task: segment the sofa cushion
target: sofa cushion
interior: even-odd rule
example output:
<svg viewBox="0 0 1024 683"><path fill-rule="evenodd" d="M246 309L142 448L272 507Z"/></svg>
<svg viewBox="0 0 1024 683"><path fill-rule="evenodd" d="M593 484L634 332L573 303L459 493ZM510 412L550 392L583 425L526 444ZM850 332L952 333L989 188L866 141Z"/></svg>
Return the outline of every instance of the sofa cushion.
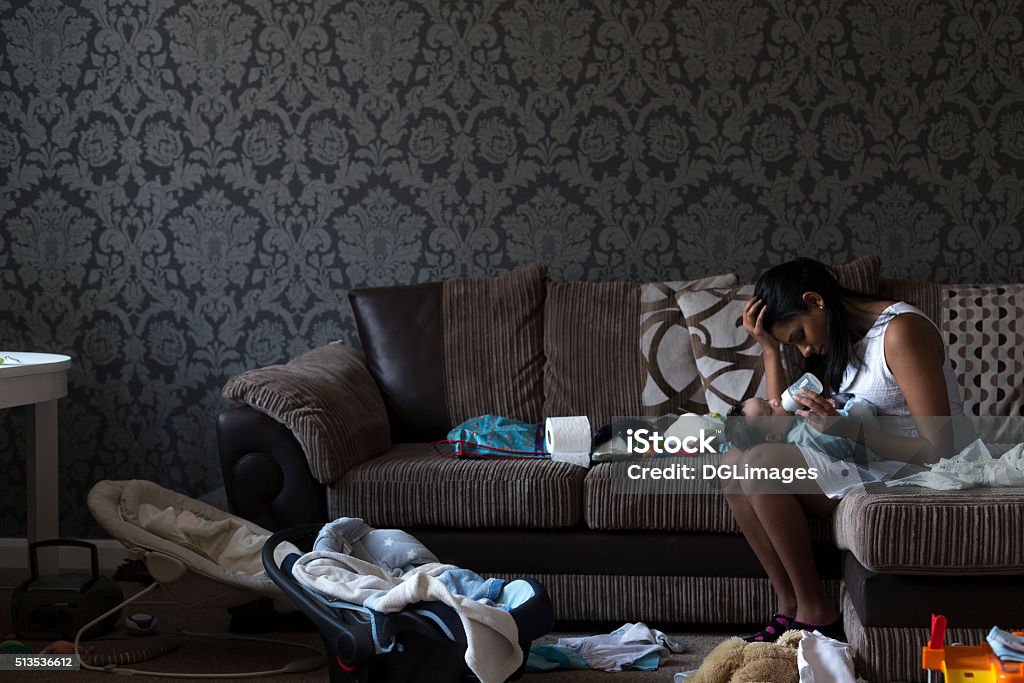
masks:
<svg viewBox="0 0 1024 683"><path fill-rule="evenodd" d="M643 374L642 401L645 416L658 416L670 413L692 412L702 414L708 411L705 395L690 344L689 332L677 301L682 292L710 288L730 287L737 284L736 274L726 274L685 281L653 282L641 286L640 349L641 370Z"/></svg>
<svg viewBox="0 0 1024 683"><path fill-rule="evenodd" d="M350 290L349 298L370 371L380 387L388 411L392 440L398 443L442 439L451 427L470 417L490 413L536 422L540 421L543 396L543 313L546 267L535 263L495 278L461 278L439 283Z"/></svg>
<svg viewBox="0 0 1024 683"><path fill-rule="evenodd" d="M943 319L943 287L936 283L905 279L880 278L878 286L878 295L884 298L907 302L919 308L934 322L941 327Z"/></svg>
<svg viewBox="0 0 1024 683"><path fill-rule="evenodd" d="M384 452L390 445L385 407L378 388L366 367L363 352L342 344L329 344L303 354L285 365L274 365L245 372L229 380L223 389L223 396L246 404L285 425L294 435L305 453L312 473L321 484L332 484L345 470Z"/></svg>
<svg viewBox="0 0 1024 683"><path fill-rule="evenodd" d="M686 320L691 339L691 347L710 411L726 414L732 406L745 398L765 395L765 381L760 345L742 328L742 313L744 307L753 294L754 284L737 287L686 292L678 300L681 311Z"/></svg>
<svg viewBox="0 0 1024 683"><path fill-rule="evenodd" d="M945 333L948 353L959 381L966 415L981 416L1024 416L1024 289L1024 285L958 286L951 285L943 287L943 329Z"/></svg>
<svg viewBox="0 0 1024 683"><path fill-rule="evenodd" d="M886 487L882 485L869 485L863 489L851 491L842 499L833 517L833 526L837 545L853 553L860 564L872 571L886 573L969 574L1024 573L1024 489L978 489L943 492L913 487Z"/></svg>
<svg viewBox="0 0 1024 683"><path fill-rule="evenodd" d="M544 416L587 415L595 429L617 416L640 415L642 410L640 357L638 350L640 307L640 285L617 282L609 283L572 282L549 284L544 319Z"/></svg>
<svg viewBox="0 0 1024 683"><path fill-rule="evenodd" d="M584 516L588 528L607 531L630 530L661 531L683 531L717 533L739 533L739 529L721 492L713 483L700 478L690 481L636 481L629 478L627 472L630 463L600 463L591 467L584 481ZM714 456L698 456L686 459L688 464L699 466L704 462L721 461Z"/></svg>
<svg viewBox="0 0 1024 683"><path fill-rule="evenodd" d="M442 313L444 350L444 370L447 401L453 424L487 413L535 423L542 421L544 356L543 339L547 268L542 264L532 264L495 278L461 278L445 282L443 288Z"/></svg>
<svg viewBox="0 0 1024 683"><path fill-rule="evenodd" d="M852 290L867 293L876 293L879 285L879 276L881 260L879 256L871 255L858 257L847 263L832 266L833 273L841 286Z"/></svg>
<svg viewBox="0 0 1024 683"><path fill-rule="evenodd" d="M672 480L644 481L630 479L627 472L630 463L621 462L598 464L590 468L584 481L583 505L586 524L589 529L608 531L674 531L739 534L740 530L723 495L715 482L698 477L692 480L676 481ZM832 537L829 521L811 517L809 521L814 540L830 541ZM687 464L700 468L704 463L721 464L721 457L716 455L699 455L686 459Z"/></svg>
<svg viewBox="0 0 1024 683"><path fill-rule="evenodd" d="M350 470L327 492L328 512L333 517L343 516L360 517L375 527L514 528L564 528L576 524L582 516L582 486L585 469L573 465L545 460L490 460L454 459L438 455L430 443L398 444L385 454Z"/></svg>

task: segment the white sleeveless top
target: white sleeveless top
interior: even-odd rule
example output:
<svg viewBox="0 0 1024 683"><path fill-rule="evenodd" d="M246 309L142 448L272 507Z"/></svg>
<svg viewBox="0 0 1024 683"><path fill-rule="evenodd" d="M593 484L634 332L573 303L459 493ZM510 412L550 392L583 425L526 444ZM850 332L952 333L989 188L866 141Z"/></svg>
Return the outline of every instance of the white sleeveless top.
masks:
<svg viewBox="0 0 1024 683"><path fill-rule="evenodd" d="M841 383L840 392L852 393L874 404L880 416L910 416L910 409L885 359L884 335L889 323L897 316L908 313L920 315L937 327L921 310L906 302L896 302L883 310L876 322L864 337L855 344L856 351L864 362L859 370L851 363L847 368ZM963 416L963 403L957 380L943 343L945 357L943 371L950 408L950 416ZM912 420L908 419L903 427L896 430L911 436L918 435Z"/></svg>

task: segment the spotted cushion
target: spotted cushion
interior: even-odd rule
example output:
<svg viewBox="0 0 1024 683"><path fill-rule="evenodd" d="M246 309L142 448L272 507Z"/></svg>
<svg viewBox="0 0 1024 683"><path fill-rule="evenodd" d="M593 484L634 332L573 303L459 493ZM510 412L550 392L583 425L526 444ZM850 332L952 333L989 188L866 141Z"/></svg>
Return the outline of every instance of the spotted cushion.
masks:
<svg viewBox="0 0 1024 683"><path fill-rule="evenodd" d="M963 394L965 415L978 416L1024 416L1024 305L1024 284L995 286L946 286L943 301L943 326L949 354Z"/></svg>

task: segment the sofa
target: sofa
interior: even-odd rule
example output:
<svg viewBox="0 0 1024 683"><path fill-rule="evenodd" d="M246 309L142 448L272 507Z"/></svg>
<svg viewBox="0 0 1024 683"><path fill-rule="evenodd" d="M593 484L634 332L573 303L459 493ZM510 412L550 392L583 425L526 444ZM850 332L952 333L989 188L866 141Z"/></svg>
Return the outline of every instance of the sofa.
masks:
<svg viewBox="0 0 1024 683"><path fill-rule="evenodd" d="M770 586L716 487L703 483L679 496L623 487L621 468L605 463L586 468L548 460L477 460L445 458L433 444L464 419L489 412L539 424L547 416L587 415L595 427L619 417L712 411L764 386L757 348L737 327L736 312L752 291L730 273L681 282L549 282L543 264L533 264L494 278L462 278L436 283L350 291L361 349L337 342L309 351L286 364L253 369L229 380L223 394L237 403L218 418L219 449L228 500L234 512L271 530L352 515L374 526L409 529L443 560L491 575L529 575L546 584L562 622L627 621L697 624L759 624L774 606ZM844 610L845 625L861 674L872 682L922 680L919 655L932 611L948 615L953 639L973 643L995 624L1009 628L1024 624L1018 580L1024 571L1024 492L1014 490L939 492L919 488L867 489L845 497L831 519L811 521L819 570ZM941 325L972 415L1023 415L1024 357L1017 356L1024 324L1024 286L939 285L879 277L879 258L868 256L834 268L844 286L914 303ZM787 372L798 372L798 358L787 356Z"/></svg>

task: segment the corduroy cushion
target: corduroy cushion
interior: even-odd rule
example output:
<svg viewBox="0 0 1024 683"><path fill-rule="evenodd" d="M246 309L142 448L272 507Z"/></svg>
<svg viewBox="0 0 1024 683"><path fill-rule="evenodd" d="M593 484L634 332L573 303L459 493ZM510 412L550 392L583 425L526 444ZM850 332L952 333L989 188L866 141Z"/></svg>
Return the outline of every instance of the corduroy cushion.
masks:
<svg viewBox="0 0 1024 683"><path fill-rule="evenodd" d="M698 477L692 480L677 481L673 480L644 481L630 480L627 471L630 463L603 463L591 467L584 481L584 518L589 529L607 531L666 531L739 534L740 530L723 495L715 482ZM829 521L809 517L813 540L831 541L832 535ZM716 455L699 455L685 458L686 464L700 469L704 464L721 464L721 457ZM671 458L661 464L673 462Z"/></svg>
<svg viewBox="0 0 1024 683"><path fill-rule="evenodd" d="M442 317L445 387L449 412L453 425L483 414L493 414L534 423L542 421L544 352L543 341L547 267L543 264L531 264L494 278L460 278L444 282L442 288Z"/></svg>
<svg viewBox="0 0 1024 683"><path fill-rule="evenodd" d="M878 285L878 293L881 297L898 301L904 301L917 307L941 328L943 319L943 289L941 285L929 282L906 279L900 279L880 278Z"/></svg>
<svg viewBox="0 0 1024 683"><path fill-rule="evenodd" d="M1024 489L979 489L943 492L915 487L886 487L882 485L869 485L863 489L851 491L841 501L833 516L833 527L837 546L852 552L864 567L880 573L971 574L1024 573Z"/></svg>
<svg viewBox="0 0 1024 683"><path fill-rule="evenodd" d="M274 365L245 372L229 380L222 391L225 397L248 405L270 416L291 430L305 453L312 473L321 484L331 484L350 468L383 453L390 445L387 415L380 392L366 367L363 352L342 344L329 344L308 352L283 365Z"/></svg>
<svg viewBox="0 0 1024 683"><path fill-rule="evenodd" d="M617 416L642 415L640 355L638 349L640 310L640 285L616 282L609 283L571 282L549 284L544 316L544 416L587 415L595 429Z"/></svg>
<svg viewBox="0 0 1024 683"><path fill-rule="evenodd" d="M360 517L375 527L518 528L564 528L576 524L581 518L582 481L586 470L573 465L545 460L488 460L452 459L437 454L430 443L397 445L386 454L351 469L327 492L329 515Z"/></svg>

